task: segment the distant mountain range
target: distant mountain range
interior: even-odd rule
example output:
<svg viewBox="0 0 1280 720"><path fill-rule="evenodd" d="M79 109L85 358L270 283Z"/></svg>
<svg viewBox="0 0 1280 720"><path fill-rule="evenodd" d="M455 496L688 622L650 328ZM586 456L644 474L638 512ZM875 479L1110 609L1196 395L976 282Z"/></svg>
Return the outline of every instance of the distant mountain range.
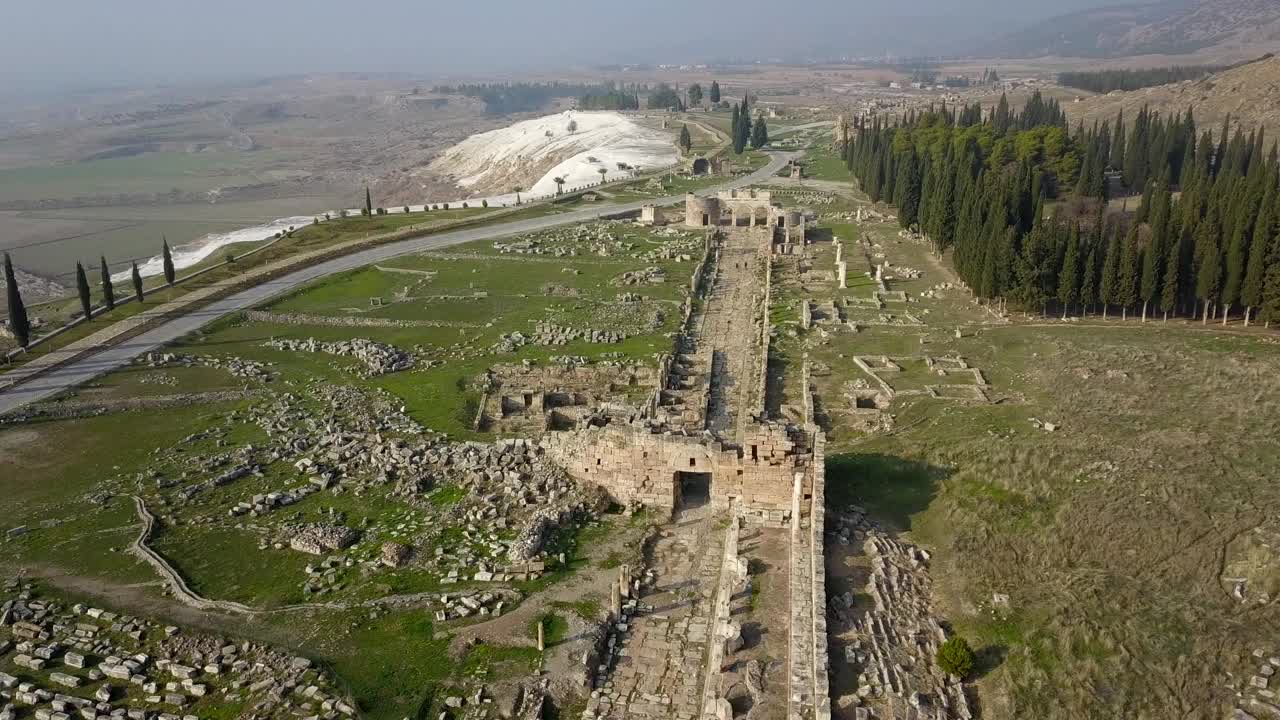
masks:
<svg viewBox="0 0 1280 720"><path fill-rule="evenodd" d="M1112 6L1075 12L1055 17L1004 37L994 44L995 55L1010 57L1036 57L1048 55L1103 58L1153 54L1174 55L1217 52L1242 58L1280 47L1280 0L1164 0L1151 4ZM993 48L988 46L983 52L991 53Z"/></svg>

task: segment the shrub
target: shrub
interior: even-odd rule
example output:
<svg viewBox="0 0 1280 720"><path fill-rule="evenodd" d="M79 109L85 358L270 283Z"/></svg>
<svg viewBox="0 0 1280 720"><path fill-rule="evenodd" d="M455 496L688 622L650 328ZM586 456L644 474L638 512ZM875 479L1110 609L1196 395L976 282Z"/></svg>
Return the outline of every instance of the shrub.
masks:
<svg viewBox="0 0 1280 720"><path fill-rule="evenodd" d="M953 636L940 646L937 653L937 664L943 671L965 680L973 671L975 662L975 656L974 652L966 640L958 636Z"/></svg>

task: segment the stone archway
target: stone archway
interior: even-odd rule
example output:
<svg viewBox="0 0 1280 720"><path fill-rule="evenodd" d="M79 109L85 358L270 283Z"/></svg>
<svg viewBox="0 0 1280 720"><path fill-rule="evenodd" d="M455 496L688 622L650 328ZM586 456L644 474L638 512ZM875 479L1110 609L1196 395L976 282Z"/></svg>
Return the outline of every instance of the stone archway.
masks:
<svg viewBox="0 0 1280 720"><path fill-rule="evenodd" d="M708 173L710 169L710 162L705 158L696 158L692 164L692 173L695 175L704 175Z"/></svg>

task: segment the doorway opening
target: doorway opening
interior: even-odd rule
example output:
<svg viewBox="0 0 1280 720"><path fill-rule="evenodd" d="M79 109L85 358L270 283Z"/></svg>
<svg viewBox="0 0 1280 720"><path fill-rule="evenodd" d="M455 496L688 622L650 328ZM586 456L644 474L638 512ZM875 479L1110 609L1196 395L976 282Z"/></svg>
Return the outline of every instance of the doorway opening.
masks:
<svg viewBox="0 0 1280 720"><path fill-rule="evenodd" d="M677 472L675 478L677 495L677 509L687 510L705 506L710 502L712 477L711 473L685 472Z"/></svg>

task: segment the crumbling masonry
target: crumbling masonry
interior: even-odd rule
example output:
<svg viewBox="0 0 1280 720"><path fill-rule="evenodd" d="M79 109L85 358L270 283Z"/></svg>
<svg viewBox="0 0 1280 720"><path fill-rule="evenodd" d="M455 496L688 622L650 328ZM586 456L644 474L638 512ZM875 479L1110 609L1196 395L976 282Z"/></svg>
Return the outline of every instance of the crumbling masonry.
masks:
<svg viewBox="0 0 1280 720"><path fill-rule="evenodd" d="M724 608L745 577L736 558L737 534L744 525L789 531L786 680L770 690L773 701L792 718L830 718L824 563L824 436L808 410L801 425L769 417L766 376L770 329L768 312L771 257L804 251L804 213L772 206L767 193L741 192L717 198L688 198L685 225L709 230L673 353L660 362L660 386L640 415L628 419L595 415L572 430L544 433L541 444L547 454L577 480L601 486L620 503L645 506L673 516L714 542L689 542L674 548L669 568L657 568L654 586L694 585L701 588L692 603L650 608L641 600L619 609L618 630L596 672L594 690L585 718L690 717L725 720L733 714L720 690L721 667L742 643ZM689 677L691 655L703 658L696 684ZM731 225L721 221L727 209Z"/></svg>

